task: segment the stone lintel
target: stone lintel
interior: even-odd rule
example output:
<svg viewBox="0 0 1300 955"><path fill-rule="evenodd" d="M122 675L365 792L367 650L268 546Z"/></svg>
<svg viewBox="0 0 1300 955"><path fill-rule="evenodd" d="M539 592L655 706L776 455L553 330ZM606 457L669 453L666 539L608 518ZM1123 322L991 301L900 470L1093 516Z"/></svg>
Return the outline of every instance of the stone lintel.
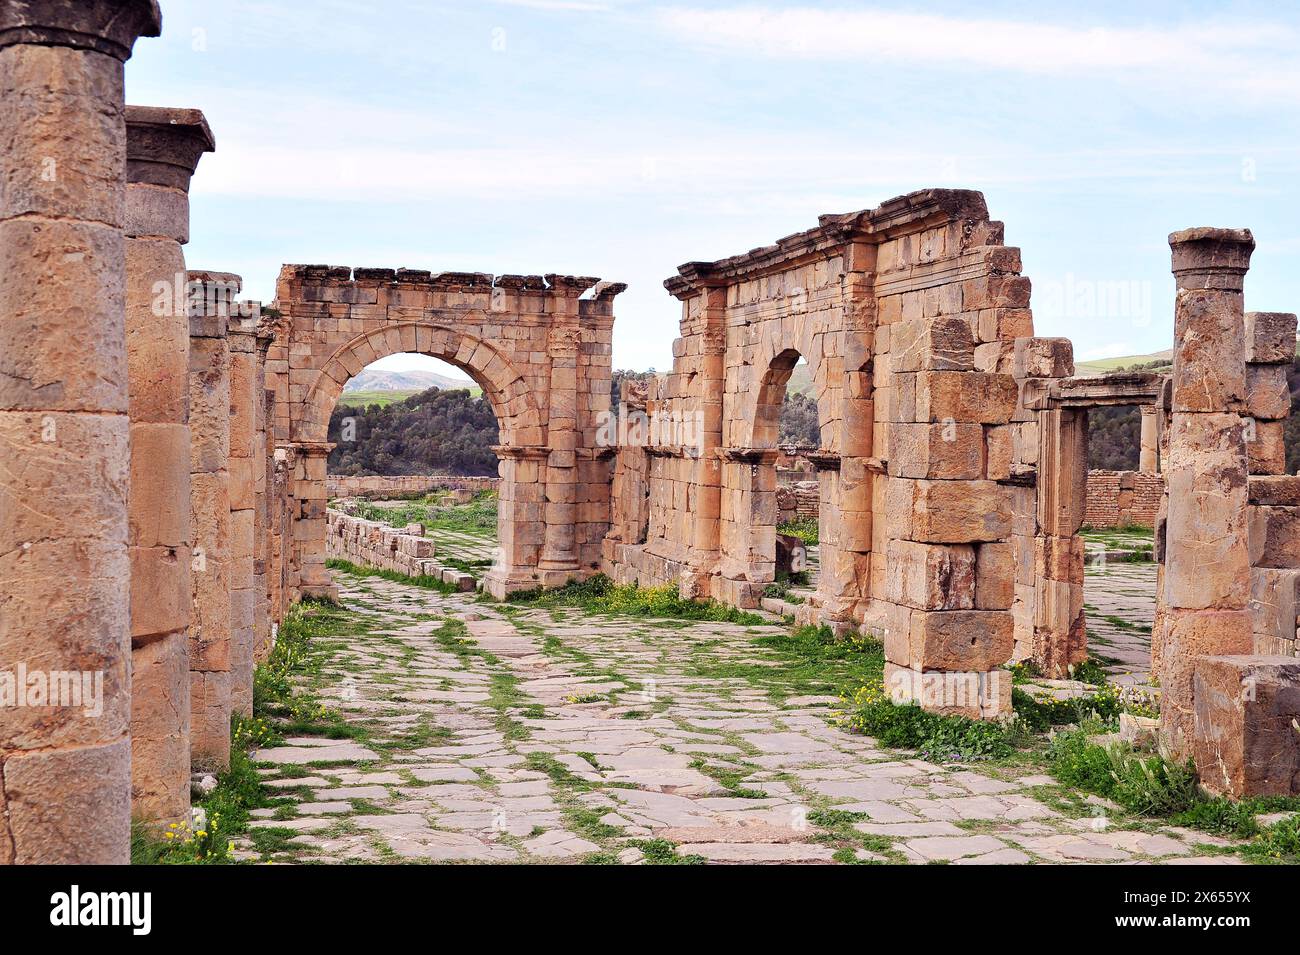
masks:
<svg viewBox="0 0 1300 955"><path fill-rule="evenodd" d="M93 50L125 62L131 55L133 44L140 37L158 37L161 32L161 12L157 0L24 0L0 4L0 49L17 44L56 46Z"/></svg>
<svg viewBox="0 0 1300 955"><path fill-rule="evenodd" d="M129 182L173 187L188 192L191 178L203 153L215 151L215 141L203 113L196 109L153 107L127 105L126 110L127 138L127 177Z"/></svg>
<svg viewBox="0 0 1300 955"><path fill-rule="evenodd" d="M1136 405L1154 407L1158 403L1165 376L1155 372L1120 372L1106 375L1072 377L1060 379L1058 387L1052 390L1051 400L1053 407L1087 407Z"/></svg>

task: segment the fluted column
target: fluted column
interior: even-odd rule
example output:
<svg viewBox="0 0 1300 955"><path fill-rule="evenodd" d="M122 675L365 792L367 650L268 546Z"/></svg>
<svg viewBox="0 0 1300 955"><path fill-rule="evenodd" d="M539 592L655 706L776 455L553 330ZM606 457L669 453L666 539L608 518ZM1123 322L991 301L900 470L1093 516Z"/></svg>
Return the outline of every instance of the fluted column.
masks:
<svg viewBox="0 0 1300 955"><path fill-rule="evenodd" d="M131 453L131 489L129 497L132 669L131 737L132 809L135 816L164 823L187 821L190 807L190 688L188 633L191 609L191 558L189 387L188 382L189 326L186 309L187 276L182 246L189 238L188 184L203 152L213 150L213 139L202 114L198 110L127 107L126 307Z"/></svg>
<svg viewBox="0 0 1300 955"><path fill-rule="evenodd" d="M130 786L130 630L127 537L128 439L123 226L126 146L122 67L139 35L158 36L161 14L151 0L5 1L0 2L0 379L0 673L69 674L90 699L61 695L57 706L47 697L5 711L0 723L0 863L115 864L129 860Z"/></svg>

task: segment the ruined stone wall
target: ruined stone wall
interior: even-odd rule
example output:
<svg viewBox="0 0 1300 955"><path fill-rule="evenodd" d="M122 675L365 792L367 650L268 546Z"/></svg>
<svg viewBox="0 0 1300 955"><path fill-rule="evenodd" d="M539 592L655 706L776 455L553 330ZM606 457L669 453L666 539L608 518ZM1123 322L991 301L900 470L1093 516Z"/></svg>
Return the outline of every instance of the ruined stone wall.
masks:
<svg viewBox="0 0 1300 955"><path fill-rule="evenodd" d="M1165 488L1164 478L1160 474L1133 471L1089 470L1087 479L1086 500L1083 524L1093 528L1108 528L1130 526L1154 527Z"/></svg>
<svg viewBox="0 0 1300 955"><path fill-rule="evenodd" d="M326 488L329 498L350 497L381 497L386 494L402 496L427 493L434 490L451 489L466 489L472 491L497 490L500 478L492 477L441 475L368 476L350 476L328 475Z"/></svg>
<svg viewBox="0 0 1300 955"><path fill-rule="evenodd" d="M400 530L379 522L366 520L330 507L327 512L326 550L328 557L346 560L359 566L393 571L413 577L432 576L461 591L472 591L477 584L473 575L443 565L436 558L436 547L434 541L424 536L424 528L417 523Z"/></svg>

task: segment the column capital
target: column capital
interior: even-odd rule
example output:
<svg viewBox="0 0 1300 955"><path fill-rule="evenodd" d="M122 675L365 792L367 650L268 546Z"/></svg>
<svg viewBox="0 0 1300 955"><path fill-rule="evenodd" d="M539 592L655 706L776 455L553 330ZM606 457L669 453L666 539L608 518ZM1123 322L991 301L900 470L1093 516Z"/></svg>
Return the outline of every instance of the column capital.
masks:
<svg viewBox="0 0 1300 955"><path fill-rule="evenodd" d="M1172 270L1179 288L1193 289L1200 288L1241 291L1244 276L1248 270L1255 242L1249 229L1198 227L1171 233L1168 239L1172 252Z"/></svg>
<svg viewBox="0 0 1300 955"><path fill-rule="evenodd" d="M158 37L161 31L161 12L157 0L3 0L0 4L0 49L19 44L54 46L93 50L124 62L130 57L134 42L140 37Z"/></svg>
<svg viewBox="0 0 1300 955"><path fill-rule="evenodd" d="M127 182L173 187L188 192L191 178L203 153L215 151L215 141L203 113L196 109L155 107L126 105L127 142Z"/></svg>

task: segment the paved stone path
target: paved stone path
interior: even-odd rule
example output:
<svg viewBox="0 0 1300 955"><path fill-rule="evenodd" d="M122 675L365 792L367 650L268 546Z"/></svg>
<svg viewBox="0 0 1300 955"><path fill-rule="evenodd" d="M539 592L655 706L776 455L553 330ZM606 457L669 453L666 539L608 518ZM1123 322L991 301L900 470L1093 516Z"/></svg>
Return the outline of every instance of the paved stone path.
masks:
<svg viewBox="0 0 1300 955"><path fill-rule="evenodd" d="M778 628L614 618L475 602L473 595L448 596L381 579L339 576L344 603L372 624L360 635L327 642L330 654L313 690L367 734L363 740L299 738L257 754L268 785L295 800L254 820L262 857L312 862L654 862L677 858L719 863L950 862L958 864L1056 862L1234 862L1206 854L1223 839L1148 823L1125 830L1100 801L1073 801L1033 766L936 766L835 727L832 696L788 696L755 684L745 675L775 662L753 639ZM260 855L242 839L244 858Z"/></svg>
<svg viewBox="0 0 1300 955"><path fill-rule="evenodd" d="M1143 684L1149 682L1151 633L1155 614L1157 566L1154 562L1111 562L1100 566L1090 565L1086 568L1084 592L1087 633L1090 652L1106 661L1111 681L1120 684Z"/></svg>

